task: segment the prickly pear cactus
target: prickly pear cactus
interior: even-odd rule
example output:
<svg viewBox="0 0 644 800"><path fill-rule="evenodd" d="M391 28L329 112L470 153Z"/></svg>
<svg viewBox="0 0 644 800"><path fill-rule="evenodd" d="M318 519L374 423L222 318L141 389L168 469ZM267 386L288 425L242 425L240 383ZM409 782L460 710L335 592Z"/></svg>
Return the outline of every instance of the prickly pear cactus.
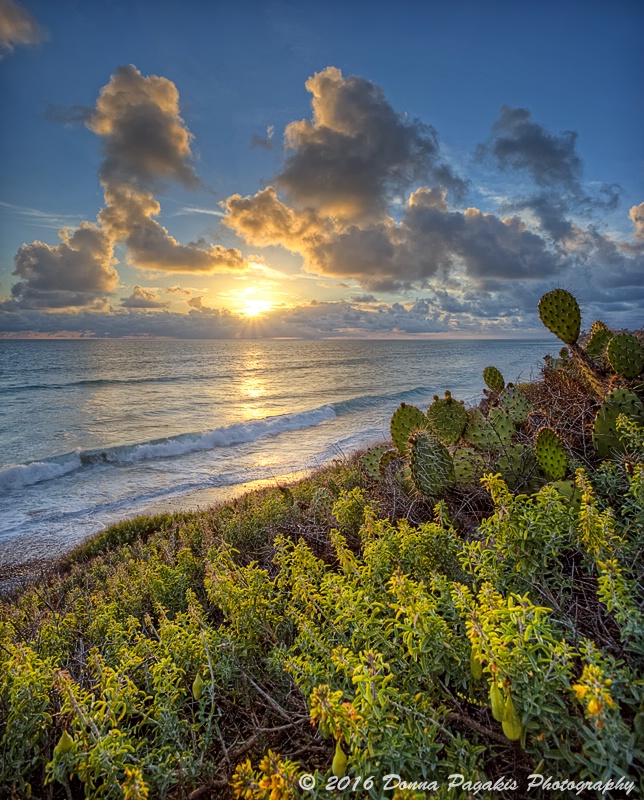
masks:
<svg viewBox="0 0 644 800"><path fill-rule="evenodd" d="M579 337L581 322L581 315L578 303L571 293L562 289L555 289L542 296L538 305L539 315L542 322L549 330L565 343L569 345L574 345Z"/></svg>
<svg viewBox="0 0 644 800"><path fill-rule="evenodd" d="M501 453L496 464L496 470L501 473L503 479L510 489L530 488L537 469L537 462L533 451L528 445L512 444L505 448Z"/></svg>
<svg viewBox="0 0 644 800"><path fill-rule="evenodd" d="M527 420L530 413L534 408L526 396L515 386L508 384L500 398L500 403L503 410L506 411L513 423L517 425L524 424Z"/></svg>
<svg viewBox="0 0 644 800"><path fill-rule="evenodd" d="M549 479L555 481L559 481L565 477L567 470L568 460L565 448L559 437L555 431L548 427L541 427L537 433L535 440L535 452L538 463L542 470Z"/></svg>
<svg viewBox="0 0 644 800"><path fill-rule="evenodd" d="M379 463L379 472L382 477L388 465L400 456L397 450L388 449L381 455Z"/></svg>
<svg viewBox="0 0 644 800"><path fill-rule="evenodd" d="M488 415L488 422L492 427L495 432L498 444L496 448L502 448L509 445L515 432L515 425L507 412L500 408L492 408Z"/></svg>
<svg viewBox="0 0 644 800"><path fill-rule="evenodd" d="M396 472L395 479L399 486L405 494L410 495L414 494L415 487L412 478L410 467L406 465Z"/></svg>
<svg viewBox="0 0 644 800"><path fill-rule="evenodd" d="M432 429L444 444L455 444L460 438L465 428L467 421L467 413L463 404L453 399L448 389L443 400L435 394L434 401L428 409L427 416Z"/></svg>
<svg viewBox="0 0 644 800"><path fill-rule="evenodd" d="M607 358L612 368L619 374L628 379L636 378L644 368L644 349L637 337L631 334L625 333L615 335L609 342L606 349Z"/></svg>
<svg viewBox="0 0 644 800"><path fill-rule="evenodd" d="M401 454L405 455L407 451L407 445L409 436L413 430L423 427L427 427L428 421L422 411L414 406L408 405L403 402L393 414L390 427L392 440Z"/></svg>
<svg viewBox="0 0 644 800"><path fill-rule="evenodd" d="M375 480L379 479L380 475L380 464L381 458L389 449L388 445L380 445L369 450L361 457L360 462L363 469L368 476Z"/></svg>
<svg viewBox="0 0 644 800"><path fill-rule="evenodd" d="M604 323L600 321L595 321L591 327L590 331L590 335L584 349L589 356L596 360L602 359L605 354L607 346L613 335Z"/></svg>
<svg viewBox="0 0 644 800"><path fill-rule="evenodd" d="M593 445L598 456L603 459L608 459L619 453L624 451L624 447L619 437L617 429L617 419L619 415L623 414L633 419L640 424L644 424L644 406L635 393L626 389L615 389L607 395L596 416L593 429Z"/></svg>
<svg viewBox="0 0 644 800"><path fill-rule="evenodd" d="M483 379L489 389L499 394L505 389L505 382L502 374L495 366L489 366L483 369Z"/></svg>
<svg viewBox="0 0 644 800"><path fill-rule="evenodd" d="M508 445L511 441L515 430L513 422L505 411L499 408L492 408L489 413L487 420L479 410L470 413L467 427L464 434L464 438L478 449L488 452L497 451Z"/></svg>
<svg viewBox="0 0 644 800"><path fill-rule="evenodd" d="M424 430L418 430L409 438L409 452L411 476L417 490L426 497L437 497L455 484L454 464L448 450L437 437Z"/></svg>
<svg viewBox="0 0 644 800"><path fill-rule="evenodd" d="M455 477L459 483L468 484L476 484L486 471L490 471L490 467L489 460L484 457L481 453L474 449L469 447L459 447L455 452L453 457Z"/></svg>
<svg viewBox="0 0 644 800"><path fill-rule="evenodd" d="M591 339L596 333L610 331L608 327L604 322L600 320L596 320L592 325L589 332Z"/></svg>
<svg viewBox="0 0 644 800"><path fill-rule="evenodd" d="M582 497L581 490L576 485L574 481L567 480L553 482L549 485L554 488L568 500L570 505L575 511L579 511Z"/></svg>

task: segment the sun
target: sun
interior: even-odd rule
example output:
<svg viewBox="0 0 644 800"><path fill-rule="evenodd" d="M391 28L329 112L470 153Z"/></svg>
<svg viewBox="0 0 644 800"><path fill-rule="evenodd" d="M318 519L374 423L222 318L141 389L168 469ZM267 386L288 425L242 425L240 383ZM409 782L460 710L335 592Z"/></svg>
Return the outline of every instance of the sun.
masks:
<svg viewBox="0 0 644 800"><path fill-rule="evenodd" d="M270 310L271 310L272 306L271 302L265 299L247 299L245 302L245 308L241 310L243 314L247 316L257 316Z"/></svg>

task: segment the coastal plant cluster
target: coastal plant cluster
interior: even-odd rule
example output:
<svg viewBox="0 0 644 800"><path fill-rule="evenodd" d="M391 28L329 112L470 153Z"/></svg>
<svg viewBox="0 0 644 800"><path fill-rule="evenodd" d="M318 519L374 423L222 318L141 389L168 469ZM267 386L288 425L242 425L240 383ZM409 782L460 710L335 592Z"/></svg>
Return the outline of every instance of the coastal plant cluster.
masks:
<svg viewBox="0 0 644 800"><path fill-rule="evenodd" d="M236 798L251 800L330 797L469 798L478 782L478 797L520 797L534 774L586 783L585 796L621 797L644 790L644 406L644 350L639 336L596 324L581 338L579 308L570 293L555 289L540 301L541 319L566 345L557 359L547 359L540 380L514 386L494 366L484 369L485 398L472 410L445 392L426 411L402 404L391 419L392 442L332 466L295 485L256 492L213 510L144 518L116 525L67 556L54 571L3 600L0 613L0 795L17 798ZM603 781L619 788L595 791L592 786ZM449 775L465 779L450 790Z"/></svg>

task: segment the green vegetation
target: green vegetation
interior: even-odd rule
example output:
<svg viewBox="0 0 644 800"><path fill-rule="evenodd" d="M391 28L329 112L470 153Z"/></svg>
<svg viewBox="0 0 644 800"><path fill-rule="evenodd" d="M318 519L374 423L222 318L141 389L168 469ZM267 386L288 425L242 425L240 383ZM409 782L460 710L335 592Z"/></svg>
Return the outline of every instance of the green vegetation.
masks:
<svg viewBox="0 0 644 800"><path fill-rule="evenodd" d="M639 336L615 334L598 322L582 347L573 297L561 289L539 307L569 347L547 362L540 380L518 387L506 383L497 369L486 368L487 391L478 409L467 409L447 392L426 411L403 405L392 417L392 442L321 471L298 484L255 492L211 511L137 519L109 529L61 561L47 579L16 592L0 606L0 795L11 797L135 799L225 797L253 800L335 796L331 785L353 797L470 798L468 786L448 790L448 776L461 773L468 782L514 779L523 788L532 772L574 781L631 781L644 790L644 564L644 375L636 372ZM437 790L383 788L384 776L394 773L406 781L437 781ZM522 788L479 792L478 797L524 797ZM316 788L302 793L297 782L304 773L314 773Z"/></svg>

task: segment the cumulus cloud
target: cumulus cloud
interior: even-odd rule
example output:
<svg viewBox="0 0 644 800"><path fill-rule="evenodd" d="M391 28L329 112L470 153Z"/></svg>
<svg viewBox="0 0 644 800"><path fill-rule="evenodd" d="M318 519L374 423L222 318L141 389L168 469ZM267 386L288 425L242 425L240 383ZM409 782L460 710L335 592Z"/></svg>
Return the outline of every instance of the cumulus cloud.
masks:
<svg viewBox="0 0 644 800"><path fill-rule="evenodd" d="M159 300L159 295L154 289L143 287L139 285L134 285L132 294L128 297L122 299L121 307L131 309L157 309L168 308L169 302L163 302Z"/></svg>
<svg viewBox="0 0 644 800"><path fill-rule="evenodd" d="M22 307L42 308L103 307L105 298L118 287L118 275L114 267L113 244L108 234L98 225L84 222L75 230L65 228L60 231L60 245L51 246L39 241L23 246L16 255L14 272L21 280L12 287L13 302Z"/></svg>
<svg viewBox="0 0 644 800"><path fill-rule="evenodd" d="M411 194L400 223L387 214L381 220L360 226L330 217L322 217L310 210L296 211L280 201L274 188L268 187L252 197L231 196L225 203L227 213L224 222L253 245L279 244L303 256L305 269L316 274L355 279L369 291L393 291L398 289L424 286L434 276L444 276L457 266L463 266L467 274L481 287L494 280L517 279L542 279L562 267L562 259L551 252L542 238L526 229L517 217L502 219L472 208L462 212L449 210L444 191L422 187Z"/></svg>
<svg viewBox="0 0 644 800"><path fill-rule="evenodd" d="M286 164L274 181L296 208L313 208L321 213L341 216L345 219L361 220L382 214L393 195L403 191L415 182L431 178L453 191L462 192L464 184L440 158L438 139L435 129L416 120L410 120L393 110L380 87L363 78L351 75L346 77L336 67L329 67L308 79L305 86L312 95L312 120L292 121L285 130Z"/></svg>
<svg viewBox="0 0 644 800"><path fill-rule="evenodd" d="M177 285L170 287L166 287L164 290L166 294L176 294L181 295L185 297L189 297L193 292L189 289Z"/></svg>
<svg viewBox="0 0 644 800"><path fill-rule="evenodd" d="M174 273L206 273L243 270L248 266L238 249L209 244L204 239L183 245L153 218L160 213L160 205L153 195L171 179L191 188L199 183L192 160L191 147L192 136L180 115L178 90L170 80L156 76L144 77L133 65L118 68L101 91L93 111L73 109L73 115L101 138L105 157L99 170L106 205L98 214L97 224L84 222L74 233L63 231L61 244L53 248L38 242L22 246L15 258L15 274L23 279L11 289L17 303L36 307L87 306L104 299L118 284L113 254L115 243L124 242L127 262L136 268Z"/></svg>
<svg viewBox="0 0 644 800"><path fill-rule="evenodd" d="M502 171L523 172L534 184L537 190L524 197L512 198L506 206L517 211L530 210L537 217L545 234L559 241L570 235L572 231L570 212L591 216L594 210L614 210L619 202L621 188L616 184L597 184L590 193L582 184L583 163L577 151L578 132L570 131L554 134L532 119L530 111L524 108L513 108L503 104L488 141L478 146L476 155L480 161L490 157Z"/></svg>
<svg viewBox="0 0 644 800"><path fill-rule="evenodd" d="M36 44L46 39L47 35L35 19L25 8L11 0L0 0L0 59L3 55L3 51L12 52L15 45L26 44Z"/></svg>
<svg viewBox="0 0 644 800"><path fill-rule="evenodd" d="M496 282L510 280L541 280L565 267L565 255L552 249L546 239L526 227L517 215L501 217L472 208L458 211L450 197L460 198L465 184L440 156L436 130L394 111L379 87L360 77L343 75L337 68L329 67L308 80L306 86L312 95L312 119L289 123L285 133L286 163L271 185L252 196L231 195L224 204L224 223L250 244L257 246L279 245L302 256L304 269L315 274L355 280L368 292L406 290L449 279L458 270L480 288L493 288ZM577 167L564 142L554 140L572 177ZM417 185L428 179L431 185Z"/></svg>
<svg viewBox="0 0 644 800"><path fill-rule="evenodd" d="M123 185L113 188L111 184L105 187L106 206L99 214L99 220L104 229L111 235L114 241L123 241L126 247L128 262L139 269L156 270L177 273L183 272L194 273L236 271L245 269L246 263L239 249L208 244L203 240L182 245L162 226L152 218L160 213L160 206L151 193L140 191Z"/></svg>
<svg viewBox="0 0 644 800"><path fill-rule="evenodd" d="M195 296L186 301L191 308L199 310L203 307L203 296Z"/></svg>
<svg viewBox="0 0 644 800"><path fill-rule="evenodd" d="M351 302L361 304L364 303L373 303L377 302L377 298L371 294L362 294L360 295L355 295L351 297Z"/></svg>
<svg viewBox="0 0 644 800"><path fill-rule="evenodd" d="M224 224L250 246L280 246L301 257L305 273L333 278L333 284L355 292L351 303L314 303L294 309L278 308L252 322L242 316L204 306L201 292L172 287L167 293L182 293L190 310L182 319L166 310L157 293L139 286L124 301L112 329L99 313L96 332L142 331L148 317L152 336L166 323L163 335L220 337L253 335L314 337L325 336L392 335L449 331L514 331L531 319L539 330L535 311L540 294L561 283L573 289L590 308L594 300L627 326L641 311L644 288L644 203L630 209L633 240L623 240L603 230L597 211L616 208L620 190L609 184L586 186L575 131L553 134L533 119L528 109L503 107L488 140L478 148L478 157L498 170L519 175L520 196L503 198L494 213L463 204L465 184L441 154L437 131L394 110L380 87L330 66L306 81L313 100L311 118L290 123L284 132L284 164L269 186L248 197L234 193L221 204ZM128 262L138 269L171 273L240 272L270 280L286 278L255 255L244 258L239 250L199 240L180 244L157 219L161 209L155 195L171 180L189 187L198 185L191 149L192 137L180 115L178 91L172 82L156 76L145 77L132 66L117 69L91 110L76 108L72 114L101 138L105 156L99 172L106 202L95 223L83 223L77 232L64 231L56 248L37 242L23 247L16 257L17 284L5 309L21 314L21 325L28 325L29 308L99 309L117 285L112 247L122 242ZM414 303L379 303L374 296L382 292L423 293Z"/></svg>
<svg viewBox="0 0 644 800"><path fill-rule="evenodd" d="M490 151L502 169L522 169L528 171L535 182L542 187L562 186L574 189L578 184L582 168L582 162L576 152L577 132L567 131L559 135L553 135L542 126L532 120L530 112L523 108L512 108L503 104L498 119L493 125L491 142L487 145L482 145L479 150L480 156Z"/></svg>
<svg viewBox="0 0 644 800"><path fill-rule="evenodd" d="M600 231L592 216L600 209L613 209L619 201L618 186L596 184L591 193L583 186L583 164L577 152L577 133L570 131L555 135L533 120L528 109L503 107L488 142L478 148L478 158L491 160L500 170L524 172L536 189L535 193L507 199L497 213L485 213L477 208L459 208L450 167L440 160L437 134L432 128L394 112L378 86L330 67L311 77L306 85L312 95L312 119L290 123L285 132L286 163L271 185L251 196L231 195L224 204L224 223L252 246L279 245L302 257L304 271L356 282L367 292L395 292L430 288L435 291L455 285L488 295L507 308L506 296L533 295L533 290L550 288L564 276L581 279L586 286L641 284L644 278L637 257L644 216L639 205L630 212L636 231L635 243L619 242ZM592 219L585 228L573 216L573 210ZM462 302L452 296L452 308Z"/></svg>
<svg viewBox="0 0 644 800"><path fill-rule="evenodd" d="M167 180L177 180L187 186L196 186L199 182L192 163L191 142L193 138L179 113L179 93L174 83L166 78L155 76L144 77L133 65L119 67L111 77L109 83L101 89L94 113L86 124L90 129L101 137L105 158L100 169L101 182L106 186L123 185L140 189L157 189Z"/></svg>

